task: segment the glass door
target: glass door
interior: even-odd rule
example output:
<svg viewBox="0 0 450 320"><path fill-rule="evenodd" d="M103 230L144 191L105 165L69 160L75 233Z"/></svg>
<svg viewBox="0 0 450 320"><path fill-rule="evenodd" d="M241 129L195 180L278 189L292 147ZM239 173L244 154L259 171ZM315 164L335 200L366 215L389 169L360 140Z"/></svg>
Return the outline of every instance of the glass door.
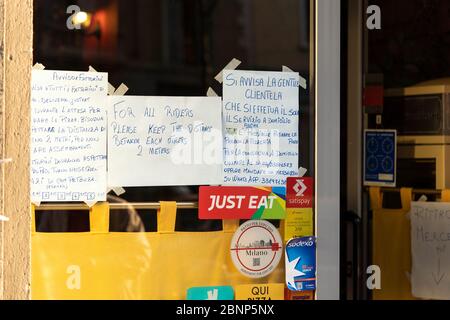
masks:
<svg viewBox="0 0 450 320"><path fill-rule="evenodd" d="M311 178L310 232L301 236L317 237L317 288L303 296L320 299L337 299L339 297L339 86L340 78L340 1L283 0L283 1L203 1L203 0L136 1L121 0L71 1L34 0L34 62L47 70L106 72L111 95L122 95L135 97L185 97L183 101L191 101L190 97L220 96L225 101L227 93L221 80L228 81L229 71L273 72L280 77L281 71L298 73L298 95L294 104L297 106L298 125L293 129L298 141L288 148L295 156L289 175L294 178ZM229 239L210 236L237 228L248 220L238 216L239 223L234 226L224 219L199 219L200 187L222 183L177 183L177 181L206 181L205 171L194 172L185 171L175 177L173 171L154 168L166 168L165 163L148 163L146 167L129 168L126 152L117 152L123 161L115 169L130 172L138 181L141 175L157 177L158 183L129 183L126 186L109 185L107 197L89 209L90 201L35 201L35 230L32 244L33 268L32 294L34 298L82 297L79 274L90 280L89 271L84 271L99 263L104 266L114 262L111 252L95 251L87 245L76 252L86 250L83 260L89 267L65 263L70 251L64 252L64 244L53 251L51 242L44 245L41 235L62 236L69 249L71 238L96 233L103 236L129 236L129 242L112 247L129 259L130 284L111 285L107 276L98 280L109 292L98 292L98 298L140 298L146 289L139 277L147 278L152 267L164 273L157 263L172 255L158 252L159 248L175 252L190 240L186 237L192 233L204 233L206 240L217 241L217 250L205 249L205 256L195 254L197 261L186 255L178 262L186 267L184 274L168 274L187 284L184 291L175 295L164 288L163 278L158 285L160 289L157 298L185 298L186 289L202 287L202 283L196 283L195 269L207 265L218 270L224 266L217 264L215 255L227 256L223 263L229 263ZM244 276L241 283L232 277L220 276L224 285L266 284L275 281L281 285L284 299L294 299L285 286L284 254L276 272L255 282ZM282 183L255 185L252 187L269 189L286 202L286 173L279 173ZM55 283L50 270L56 265L65 271L66 287L45 287L44 282ZM161 235L162 222L168 214L176 216L169 236L163 239L152 235ZM134 109L109 109L107 117L135 117ZM276 228L288 226L284 219L264 219ZM129 138L136 128L131 125L120 124L120 134L127 133ZM148 134L158 135L167 128L148 126ZM178 117L190 116L181 108L169 111ZM212 118L213 110L202 108L203 120ZM139 152L165 152L165 148L136 149ZM258 93L264 101L277 99L266 92ZM116 107L123 102L120 97L110 97ZM133 144L133 140L108 140L110 149L113 141ZM249 187L249 183L231 183L235 187ZM153 117L150 106L143 117ZM253 258L255 269L262 260ZM149 106L162 98L147 100ZM264 113L267 105L257 109ZM176 260L164 261L172 266ZM184 180L185 176L193 176L192 180ZM287 244L282 234L282 246ZM52 266L47 271L44 262ZM171 206L176 203L177 214ZM205 283L204 286L222 283ZM52 140L45 147L57 142Z"/></svg>

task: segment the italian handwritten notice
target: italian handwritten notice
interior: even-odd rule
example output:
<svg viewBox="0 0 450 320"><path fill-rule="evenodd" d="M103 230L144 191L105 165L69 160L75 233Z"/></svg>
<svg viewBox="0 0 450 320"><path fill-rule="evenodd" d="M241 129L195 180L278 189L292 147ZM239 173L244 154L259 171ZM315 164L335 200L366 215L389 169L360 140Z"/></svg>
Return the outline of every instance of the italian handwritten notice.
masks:
<svg viewBox="0 0 450 320"><path fill-rule="evenodd" d="M223 142L221 112L221 97L180 97L110 96L108 110L108 182L111 187L126 186L198 185L205 184L220 184L222 180Z"/></svg>
<svg viewBox="0 0 450 320"><path fill-rule="evenodd" d="M411 278L412 286L412 294L416 297L427 299L450 299L450 203L426 202L412 202L410 214L411 220L411 235L412 269Z"/></svg>
<svg viewBox="0 0 450 320"><path fill-rule="evenodd" d="M93 202L106 200L106 133L107 73L98 73L67 71L41 70L32 70L31 108L31 202L38 203L45 201L70 201Z"/></svg>
<svg viewBox="0 0 450 320"><path fill-rule="evenodd" d="M225 70L223 76L224 158L224 185L235 185L286 186L286 177L298 175L298 151L299 139L298 135L299 123L299 74L292 72L276 72Z"/></svg>

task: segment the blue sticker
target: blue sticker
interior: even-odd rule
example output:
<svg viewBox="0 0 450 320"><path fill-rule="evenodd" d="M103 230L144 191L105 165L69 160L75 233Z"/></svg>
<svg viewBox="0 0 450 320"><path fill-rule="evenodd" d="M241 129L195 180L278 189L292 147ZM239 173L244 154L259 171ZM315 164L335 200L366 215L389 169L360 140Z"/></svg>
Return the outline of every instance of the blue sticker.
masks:
<svg viewBox="0 0 450 320"><path fill-rule="evenodd" d="M187 300L234 300L234 289L230 286L217 286L215 287L192 287L187 290Z"/></svg>
<svg viewBox="0 0 450 320"><path fill-rule="evenodd" d="M396 130L365 130L364 142L365 146L364 157L364 184L368 186L395 186L396 182Z"/></svg>
<svg viewBox="0 0 450 320"><path fill-rule="evenodd" d="M286 284L289 290L294 291L307 291L316 289L316 237L303 237L301 238L295 238L288 241L286 245L285 265L286 269Z"/></svg>

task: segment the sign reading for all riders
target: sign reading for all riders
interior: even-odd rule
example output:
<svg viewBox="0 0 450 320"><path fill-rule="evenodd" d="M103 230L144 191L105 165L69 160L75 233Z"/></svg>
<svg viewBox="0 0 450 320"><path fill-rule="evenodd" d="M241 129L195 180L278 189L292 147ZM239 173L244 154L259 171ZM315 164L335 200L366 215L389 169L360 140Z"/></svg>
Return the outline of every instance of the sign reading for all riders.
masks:
<svg viewBox="0 0 450 320"><path fill-rule="evenodd" d="M199 193L199 219L285 219L285 195L281 193L281 188L251 187L238 187L216 186L201 186Z"/></svg>

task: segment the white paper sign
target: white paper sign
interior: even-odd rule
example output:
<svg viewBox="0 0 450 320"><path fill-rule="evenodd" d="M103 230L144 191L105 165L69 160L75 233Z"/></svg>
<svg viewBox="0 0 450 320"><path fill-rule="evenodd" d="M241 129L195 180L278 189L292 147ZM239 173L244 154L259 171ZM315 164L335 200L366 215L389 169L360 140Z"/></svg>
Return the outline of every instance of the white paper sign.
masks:
<svg viewBox="0 0 450 320"><path fill-rule="evenodd" d="M108 183L110 187L123 186L152 186L218 184L222 183L223 141L221 118L221 99L217 97L160 97L130 96L110 96L108 110Z"/></svg>
<svg viewBox="0 0 450 320"><path fill-rule="evenodd" d="M32 70L31 110L31 202L38 203L45 201L76 201L93 202L106 200L106 133L107 73L97 73L66 71L40 70Z"/></svg>
<svg viewBox="0 0 450 320"><path fill-rule="evenodd" d="M411 276L412 286L412 294L416 297L428 299L450 299L450 203L426 202L412 202L410 215L411 219L411 239L412 261L412 272Z"/></svg>
<svg viewBox="0 0 450 320"><path fill-rule="evenodd" d="M235 185L285 186L287 177L298 175L298 149L299 139L298 135L299 119L299 74L292 72L271 72L232 70L225 70L223 77L224 154L224 184Z"/></svg>

